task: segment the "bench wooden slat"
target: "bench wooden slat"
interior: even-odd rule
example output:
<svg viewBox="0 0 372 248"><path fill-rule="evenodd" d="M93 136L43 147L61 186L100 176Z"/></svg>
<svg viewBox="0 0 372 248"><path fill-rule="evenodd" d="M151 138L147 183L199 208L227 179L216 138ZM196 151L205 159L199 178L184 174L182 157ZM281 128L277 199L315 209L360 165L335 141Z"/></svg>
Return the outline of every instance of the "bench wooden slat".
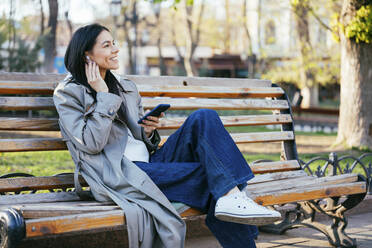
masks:
<svg viewBox="0 0 372 248"><path fill-rule="evenodd" d="M196 77L174 76L154 76L132 75L126 75L124 76L139 85L145 84L146 85L172 85L185 86L185 81L188 86L234 86L241 87L241 85L245 85L247 87L271 87L272 84L270 80L239 78L225 78L203 77ZM63 80L66 76L66 74L44 74L26 73L2 72L0 76L0 82L6 82L4 83L13 82L25 83L27 82L50 83L57 83Z"/></svg>
<svg viewBox="0 0 372 248"><path fill-rule="evenodd" d="M339 184L326 186L320 185L313 187L307 187L295 189L279 191L272 194L270 193L264 193L260 195L256 195L250 194L255 201L262 205L269 205L282 204L294 202L310 200L326 198L337 196L341 196L345 195L365 193L366 191L366 182L355 182L353 183Z"/></svg>
<svg viewBox="0 0 372 248"><path fill-rule="evenodd" d="M308 175L305 171L301 170L296 170L294 171L288 171L280 172L268 173L255 175L255 177L251 179L247 182L248 184L249 185L258 184L273 181L293 178L297 178L309 176ZM257 174L254 168L253 167L253 172L256 174Z"/></svg>
<svg viewBox="0 0 372 248"><path fill-rule="evenodd" d="M275 125L289 123L293 122L291 116L286 114L280 115L248 115L226 116L220 116L220 120L221 119L225 127L236 126L244 126L267 125ZM180 127L186 119L186 117L174 117L172 118L165 118L160 120L161 127L158 129L176 129Z"/></svg>
<svg viewBox="0 0 372 248"><path fill-rule="evenodd" d="M245 88L237 87L221 87L216 85L212 87L204 86L188 86L182 87L165 85L161 86L139 85L138 88L141 96L146 97L173 97L180 98L184 97L211 98L253 98L274 97L278 97L283 96L284 92L281 88L267 87L250 87L252 88L244 87Z"/></svg>
<svg viewBox="0 0 372 248"><path fill-rule="evenodd" d="M84 205L78 204L71 204L74 202L60 202L58 203L36 204L21 206L15 206L12 208L18 209L22 214L25 219L31 219L40 218L61 216L65 215L80 214L92 212L98 212L115 210L119 210L120 207L116 205L96 205L98 204L93 205L83 204Z"/></svg>
<svg viewBox="0 0 372 248"><path fill-rule="evenodd" d="M314 186L335 184L348 183L356 182L358 180L358 176L355 174L342 174L344 175L339 175L328 177L305 176L305 177L287 179L276 181L247 185L245 189L249 192L253 192L255 194L259 194L267 192L273 193L274 192L292 189L297 188L301 188Z"/></svg>
<svg viewBox="0 0 372 248"><path fill-rule="evenodd" d="M189 97L208 98L212 97L225 98L246 98L279 97L285 93L280 87L249 87L251 88L243 87L224 87L216 86L212 87L208 86L177 86L165 85L161 86L143 85L139 85L138 88L142 97L156 97L160 96L165 97ZM0 94L37 94L52 95L55 87L54 83L16 82L0 82Z"/></svg>
<svg viewBox="0 0 372 248"><path fill-rule="evenodd" d="M74 183L73 174L67 175L53 176L31 177L24 177L10 178L0 179L0 192L12 192L30 190L42 190L47 189L47 190L51 189L68 188L74 187ZM79 180L82 186L88 186L84 179L80 175Z"/></svg>
<svg viewBox="0 0 372 248"><path fill-rule="evenodd" d="M68 149L64 141L60 138L32 138L28 139L0 139L0 152L8 152L31 151L44 151L60 150L64 150Z"/></svg>
<svg viewBox="0 0 372 248"><path fill-rule="evenodd" d="M0 81L0 94L29 94L48 95L52 95L54 90L55 89L50 87L36 86L29 86L31 87L23 86L2 86Z"/></svg>
<svg viewBox="0 0 372 248"><path fill-rule="evenodd" d="M263 110L283 110L289 108L288 102L284 100L275 100L253 99L204 99L180 98L176 99L168 98L142 98L143 105L145 109L157 107L157 105L165 102L171 105L171 109L176 110L191 110L203 108L209 109L224 110L244 110L248 109Z"/></svg>
<svg viewBox="0 0 372 248"><path fill-rule="evenodd" d="M233 78L224 78L202 77L194 77L172 76L153 76L131 75L126 75L126 77L134 82L138 85L156 85L163 86L161 85L191 86L215 86L240 87L243 85L246 87L271 87L272 85L270 80L253 79Z"/></svg>
<svg viewBox="0 0 372 248"><path fill-rule="evenodd" d="M0 139L0 152L7 152L30 151L44 151L59 150L63 150L67 149L65 142L60 138L31 138L29 139ZM293 140L294 136L293 132L289 131L283 132L272 132L240 133L235 133L231 134L236 144L250 143L269 142L274 142L286 140ZM162 139L160 145L164 144L168 136L162 136Z"/></svg>
<svg viewBox="0 0 372 248"><path fill-rule="evenodd" d="M37 118L7 117L0 117L0 124L1 122L0 130L7 130L28 131L60 131L59 127L58 120L57 118Z"/></svg>
<svg viewBox="0 0 372 248"><path fill-rule="evenodd" d="M0 97L0 110L50 110L54 110L55 108L52 97Z"/></svg>
<svg viewBox="0 0 372 248"><path fill-rule="evenodd" d="M297 170L301 169L300 165L297 160L288 160L286 161L264 162L258 163L254 163L250 164L251 169L257 174L268 173L286 171Z"/></svg>
<svg viewBox="0 0 372 248"><path fill-rule="evenodd" d="M21 204L43 203L60 202L79 201L81 200L78 195L74 192L58 192L56 193L44 193L36 194L6 195L2 195L1 198L0 206L5 206Z"/></svg>
<svg viewBox="0 0 372 248"><path fill-rule="evenodd" d="M57 118L24 118L0 117L0 124L1 122L0 130L8 130L31 131L59 131L59 126ZM222 116L220 117L225 127L232 126L243 126L266 125L274 125L288 123L292 122L291 116L286 114L282 115L250 115L228 116ZM180 127L183 123L187 117L169 117L161 119L160 124L161 125L159 129L176 129Z"/></svg>
<svg viewBox="0 0 372 248"><path fill-rule="evenodd" d="M100 228L120 226L125 224L125 218L123 210L115 210L111 211L107 211L101 212L80 214L64 216L56 217L51 217L36 219L25 220L26 226L26 238L37 237L48 235L65 233L77 231L81 231L92 230Z"/></svg>
<svg viewBox="0 0 372 248"><path fill-rule="evenodd" d="M294 135L292 131L286 131L282 132L264 132L244 133L232 133L231 135L236 144L252 143L269 142L275 142L279 141L292 140L294 139Z"/></svg>
<svg viewBox="0 0 372 248"><path fill-rule="evenodd" d="M281 100L248 99L197 99L185 98L173 99L165 98L167 99L159 98L143 98L142 100L144 108L153 108L159 104L165 102L171 105L171 109L176 110L190 110L203 108L212 109L230 110L243 109L272 110L281 110L290 108L286 100ZM0 97L0 110L46 110L55 109L52 97Z"/></svg>

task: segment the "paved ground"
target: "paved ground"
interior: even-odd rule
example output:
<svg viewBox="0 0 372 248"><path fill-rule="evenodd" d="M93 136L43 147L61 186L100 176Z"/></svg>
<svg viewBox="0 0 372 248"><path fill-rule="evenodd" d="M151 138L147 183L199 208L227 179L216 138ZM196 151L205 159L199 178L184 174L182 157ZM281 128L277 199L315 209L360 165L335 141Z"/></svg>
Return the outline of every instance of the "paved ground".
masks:
<svg viewBox="0 0 372 248"><path fill-rule="evenodd" d="M281 248L316 248L331 247L324 235L314 230L307 228L300 228L288 231L285 235L274 235L261 233L256 243L258 248L280 247ZM349 225L347 229L348 233L352 238L356 238L358 243L358 248L372 248L372 211L366 213L349 216ZM214 237L209 236L202 238L187 240L186 245L187 248L220 248L220 246Z"/></svg>

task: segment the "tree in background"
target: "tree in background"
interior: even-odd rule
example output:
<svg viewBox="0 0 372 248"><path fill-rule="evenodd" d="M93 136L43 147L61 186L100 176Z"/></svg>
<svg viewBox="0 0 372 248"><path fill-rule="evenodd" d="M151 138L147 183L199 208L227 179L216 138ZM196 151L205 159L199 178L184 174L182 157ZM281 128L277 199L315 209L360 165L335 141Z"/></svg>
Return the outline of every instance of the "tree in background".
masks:
<svg viewBox="0 0 372 248"><path fill-rule="evenodd" d="M315 72L314 67L316 62L312 45L310 40L309 19L309 0L290 0L291 8L295 18L297 38L299 45L300 56L299 57L300 61L299 66L299 75L301 94L303 98L301 105L304 107L309 107L318 106L319 102L317 82L315 80Z"/></svg>
<svg viewBox="0 0 372 248"><path fill-rule="evenodd" d="M242 19L243 25L242 25L247 39L247 43L246 46L245 51L247 51L247 55L248 73L248 77L250 78L254 78L255 74L255 70L256 56L253 52L252 45L252 41L250 33L248 28L247 13L248 9L247 8L247 4L248 0L243 0L243 5L242 12L243 10ZM260 8L258 10L260 13Z"/></svg>
<svg viewBox="0 0 372 248"><path fill-rule="evenodd" d="M42 47L42 37L36 38L36 42L33 42L32 47L30 43L18 36L21 30L30 30L30 21L25 18L17 24L18 28L16 26L14 19L14 15L16 10L13 4L11 4L8 18L4 17L0 18L0 49L7 40L8 42L8 48L0 52L0 70L3 70L11 72L33 72L42 65L38 58L38 55ZM6 56L1 56L2 54L6 54Z"/></svg>
<svg viewBox="0 0 372 248"><path fill-rule="evenodd" d="M372 149L372 65L372 0L344 0L340 17L340 22L339 29L341 45L341 97L339 123L337 141L345 144L350 147L367 148Z"/></svg>
<svg viewBox="0 0 372 248"><path fill-rule="evenodd" d="M56 54L56 35L57 27L58 21L57 23L58 11L58 0L48 0L49 10L49 16L47 32L44 41L44 51L45 55L44 60L44 68L46 72L53 72L54 65L54 61Z"/></svg>
<svg viewBox="0 0 372 248"><path fill-rule="evenodd" d="M303 107L316 107L319 103L319 96L318 89L319 85L335 84L339 82L339 49L338 45L333 46L325 49L326 39L326 31L333 31L322 19L319 14L314 11L318 6L322 6L323 14L328 19L334 13L336 8L333 0L290 0L291 10L293 14L295 22L296 43L299 56L293 58L285 62L280 66L273 64L265 74L265 77L269 78L273 81L294 83L301 91L303 98L301 105ZM316 23L320 26L318 32L323 31L322 35L313 31L311 23ZM316 40L317 36L324 39L324 44L311 43Z"/></svg>
<svg viewBox="0 0 372 248"><path fill-rule="evenodd" d="M194 20L195 10L193 1L185 0L184 3L187 32L186 33L186 46L184 60L185 67L187 76L197 76L198 73L193 62L193 57L196 49L200 41L201 23L204 11L205 4L205 0L201 0L200 9L197 15L196 20Z"/></svg>

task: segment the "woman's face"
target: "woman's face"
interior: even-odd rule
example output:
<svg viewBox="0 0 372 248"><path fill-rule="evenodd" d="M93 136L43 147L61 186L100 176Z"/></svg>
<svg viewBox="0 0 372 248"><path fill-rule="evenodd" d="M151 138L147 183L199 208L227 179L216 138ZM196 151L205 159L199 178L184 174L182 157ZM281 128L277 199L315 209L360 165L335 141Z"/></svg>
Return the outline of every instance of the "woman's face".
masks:
<svg viewBox="0 0 372 248"><path fill-rule="evenodd" d="M118 55L119 50L114 41L113 38L109 32L105 30L104 30L96 37L96 42L91 51L85 53L88 55L90 59L97 63L97 64L101 70L115 70L119 68Z"/></svg>

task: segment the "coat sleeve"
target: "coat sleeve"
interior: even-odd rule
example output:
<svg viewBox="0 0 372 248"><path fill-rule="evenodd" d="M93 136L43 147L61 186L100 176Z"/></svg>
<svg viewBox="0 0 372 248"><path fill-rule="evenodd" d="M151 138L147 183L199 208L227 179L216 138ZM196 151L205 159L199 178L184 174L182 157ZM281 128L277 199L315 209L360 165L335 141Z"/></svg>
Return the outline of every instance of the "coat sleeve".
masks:
<svg viewBox="0 0 372 248"><path fill-rule="evenodd" d="M112 93L98 92L96 98L96 105L93 111L86 110L83 103L85 95L85 90L84 86L79 85L72 83L58 85L54 92L53 98L59 117L59 121L68 137L70 141L83 151L90 154L95 154L101 152L107 143L111 129L113 120L123 100L118 96Z"/></svg>
<svg viewBox="0 0 372 248"><path fill-rule="evenodd" d="M148 138L145 132L143 127L141 127L142 133L142 139L145 144L147 148L150 153L151 154L156 151L161 140L161 138L158 131L156 130L154 130L153 135L152 133L151 138ZM137 102L138 108L139 118L142 118L144 115L144 111L141 97L136 87L138 98L137 97Z"/></svg>

